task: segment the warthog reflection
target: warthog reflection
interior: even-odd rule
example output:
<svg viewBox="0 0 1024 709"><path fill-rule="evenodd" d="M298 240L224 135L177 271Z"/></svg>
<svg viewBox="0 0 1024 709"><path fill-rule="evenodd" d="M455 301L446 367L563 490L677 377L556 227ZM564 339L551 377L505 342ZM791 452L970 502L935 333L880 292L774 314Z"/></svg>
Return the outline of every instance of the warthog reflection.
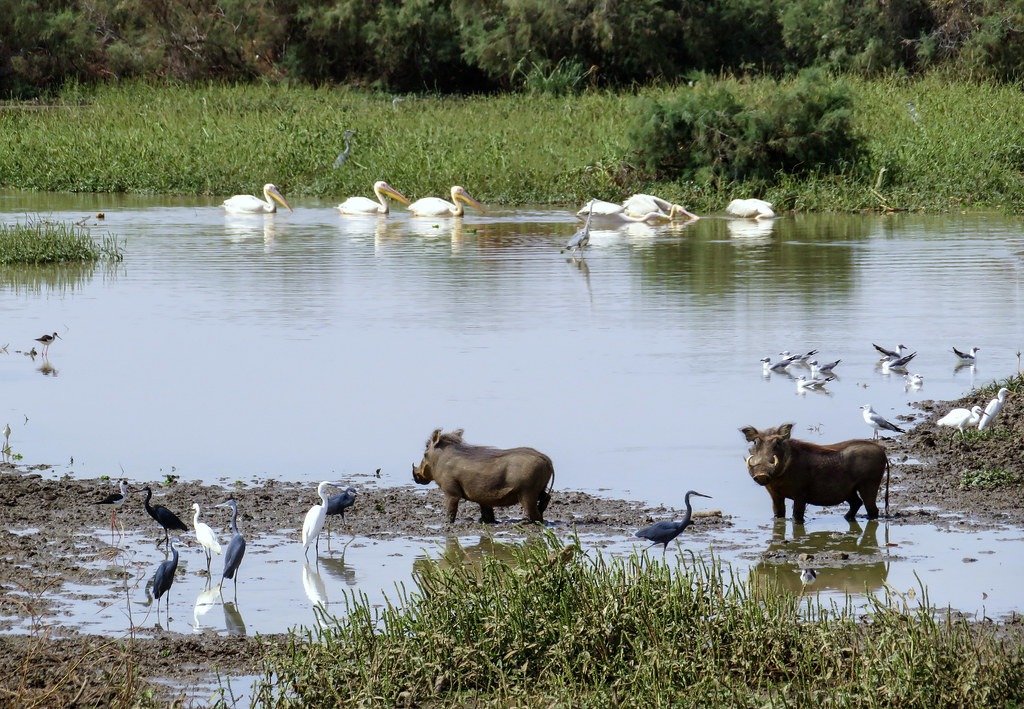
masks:
<svg viewBox="0 0 1024 709"><path fill-rule="evenodd" d="M828 590L859 594L880 590L886 581L890 563L885 559L877 538L879 525L878 520L869 520L863 528L857 521L849 522L849 531L814 531L806 534L802 525L793 525L794 533L791 539L786 538L786 520L776 520L773 527L773 536L759 563L751 570L751 581L756 582L770 581L797 594L805 587L799 573L802 568L813 568L817 575L807 591Z"/></svg>

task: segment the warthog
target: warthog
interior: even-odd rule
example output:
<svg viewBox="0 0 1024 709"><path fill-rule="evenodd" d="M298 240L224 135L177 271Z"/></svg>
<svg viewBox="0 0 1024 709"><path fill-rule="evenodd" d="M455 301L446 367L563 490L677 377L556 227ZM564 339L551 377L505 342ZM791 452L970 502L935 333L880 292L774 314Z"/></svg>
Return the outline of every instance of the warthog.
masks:
<svg viewBox="0 0 1024 709"><path fill-rule="evenodd" d="M750 426L739 429L751 444L750 454L746 459L748 471L754 481L766 488L771 496L775 518L785 518L785 499L793 499L793 519L803 524L806 504L828 506L848 502L851 507L844 518L853 520L862 503L866 506L869 520L878 517L877 496L884 474L888 473L889 465L885 450L880 444L866 440L850 440L825 446L790 438L793 423L760 431ZM888 474L886 480L885 505L888 514Z"/></svg>
<svg viewBox="0 0 1024 709"><path fill-rule="evenodd" d="M480 504L482 522L495 523L494 508L521 504L526 515L531 521L542 522L542 515L550 500L550 491L554 478L553 464L548 456L532 448L523 447L508 449L469 445L463 442L463 429L445 433L439 428L434 430L427 442L424 456L419 466L413 465L413 480L421 485L435 481L446 496L446 508L450 522L454 522L460 501L464 499Z"/></svg>

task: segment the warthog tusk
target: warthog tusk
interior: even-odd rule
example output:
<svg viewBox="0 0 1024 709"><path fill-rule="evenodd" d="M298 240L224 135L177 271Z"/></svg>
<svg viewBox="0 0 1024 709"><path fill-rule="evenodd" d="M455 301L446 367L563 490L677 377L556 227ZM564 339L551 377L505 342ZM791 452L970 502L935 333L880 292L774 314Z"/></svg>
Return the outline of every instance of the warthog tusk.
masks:
<svg viewBox="0 0 1024 709"><path fill-rule="evenodd" d="M750 467L750 460L752 459L752 455L748 455L745 459L745 462L748 467Z"/></svg>
<svg viewBox="0 0 1024 709"><path fill-rule="evenodd" d="M778 457L776 454L773 458L772 467L774 468L778 466L778 461L779 463Z"/></svg>

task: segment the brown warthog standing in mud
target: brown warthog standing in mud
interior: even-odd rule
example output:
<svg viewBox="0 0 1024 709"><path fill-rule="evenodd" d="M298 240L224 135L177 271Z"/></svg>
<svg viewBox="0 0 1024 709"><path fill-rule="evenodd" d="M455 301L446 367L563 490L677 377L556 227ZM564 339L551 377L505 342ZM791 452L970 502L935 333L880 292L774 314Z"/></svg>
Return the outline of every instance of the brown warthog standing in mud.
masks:
<svg viewBox="0 0 1024 709"><path fill-rule="evenodd" d="M532 448L497 449L492 447L468 445L463 440L463 429L443 434L440 428L434 430L427 442L424 456L419 466L413 465L413 480L422 485L435 480L446 497L446 508L450 522L454 523L460 500L465 499L480 504L482 522L495 523L494 508L521 504L526 515L531 521L542 522L542 516L550 499L550 491L554 477L553 463L549 457Z"/></svg>
<svg viewBox="0 0 1024 709"><path fill-rule="evenodd" d="M793 423L784 425L760 431L750 426L739 429L752 444L746 461L749 473L755 482L765 487L771 496L775 518L785 518L785 499L793 499L793 518L798 523L803 523L806 504L828 506L848 502L851 507L844 518L853 520L862 503L866 506L869 520L878 517L877 496L884 474L888 473L889 465L885 450L880 444L867 440L850 440L825 446L790 438ZM888 515L888 476L886 476L885 506Z"/></svg>

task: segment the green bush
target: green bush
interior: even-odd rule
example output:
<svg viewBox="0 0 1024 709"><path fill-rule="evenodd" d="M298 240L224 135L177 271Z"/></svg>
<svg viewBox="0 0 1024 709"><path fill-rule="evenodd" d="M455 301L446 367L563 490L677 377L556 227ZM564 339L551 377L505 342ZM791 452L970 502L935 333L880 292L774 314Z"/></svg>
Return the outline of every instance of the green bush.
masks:
<svg viewBox="0 0 1024 709"><path fill-rule="evenodd" d="M650 100L641 123L631 133L633 148L646 168L662 178L694 180L703 183L724 180L769 181L778 173L803 174L839 171L849 166L863 151L863 139L852 127L853 96L845 83L828 79L822 72L808 71L791 83L763 82L756 93L749 85L730 80L715 82L704 88L703 82L664 101Z"/></svg>

